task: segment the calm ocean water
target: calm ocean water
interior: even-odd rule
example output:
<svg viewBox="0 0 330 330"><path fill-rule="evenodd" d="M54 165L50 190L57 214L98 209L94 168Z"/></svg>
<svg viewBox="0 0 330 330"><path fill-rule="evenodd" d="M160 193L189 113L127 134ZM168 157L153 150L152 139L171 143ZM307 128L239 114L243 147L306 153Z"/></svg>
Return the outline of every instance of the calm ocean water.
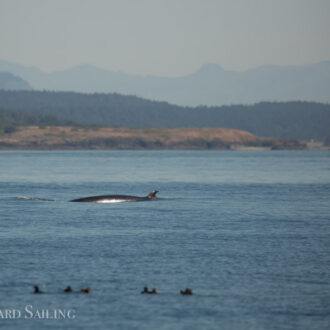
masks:
<svg viewBox="0 0 330 330"><path fill-rule="evenodd" d="M325 151L271 152L234 151L69 151L61 152L1 151L0 156L0 326L6 329L252 329L330 329L330 153ZM70 199L93 195L110 194L126 194L143 196L155 189L159 190L160 200L151 202L104 204L90 203L68 203ZM75 290L92 286L91 294L64 294L63 289L69 284ZM157 295L140 295L144 285L159 290ZM193 296L181 296L179 291L188 287L194 291ZM45 294L37 295L32 293L35 283Z"/></svg>

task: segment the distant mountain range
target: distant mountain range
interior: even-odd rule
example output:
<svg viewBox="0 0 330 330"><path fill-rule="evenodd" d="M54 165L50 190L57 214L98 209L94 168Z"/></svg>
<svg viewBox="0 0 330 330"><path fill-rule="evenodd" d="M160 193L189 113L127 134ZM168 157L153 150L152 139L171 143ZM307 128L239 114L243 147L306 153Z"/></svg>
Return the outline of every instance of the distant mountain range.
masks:
<svg viewBox="0 0 330 330"><path fill-rule="evenodd" d="M32 88L26 81L21 78L14 75L8 72L0 72L0 89L5 90L32 90Z"/></svg>
<svg viewBox="0 0 330 330"><path fill-rule="evenodd" d="M71 91L89 93L117 93L142 97L153 100L167 101L173 104L188 106L195 106L202 105L215 106L235 104L251 104L263 101L291 101L296 100L330 103L330 61L323 62L315 64L299 66L264 66L242 72L226 70L215 64L206 64L196 72L185 76L173 78L164 77L132 75L99 68L89 65L80 65L67 70L45 73L34 67L27 67L9 62L0 60L0 71L6 71L19 76L36 90L63 91Z"/></svg>

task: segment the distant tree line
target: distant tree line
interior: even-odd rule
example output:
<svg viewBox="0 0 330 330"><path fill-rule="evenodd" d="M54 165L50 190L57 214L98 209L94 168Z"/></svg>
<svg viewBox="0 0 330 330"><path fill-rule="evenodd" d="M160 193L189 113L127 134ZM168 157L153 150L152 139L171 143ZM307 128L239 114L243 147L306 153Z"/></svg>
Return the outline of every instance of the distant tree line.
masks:
<svg viewBox="0 0 330 330"><path fill-rule="evenodd" d="M47 116L53 116L51 122L73 122L84 125L95 125L119 127L220 127L246 130L258 136L307 140L314 139L322 142L329 136L330 118L330 105L312 102L263 102L252 105L235 105L216 107L183 107L170 104L166 102L151 101L133 96L128 96L117 94L87 94L71 92L25 91L8 91L0 90L0 107L8 110L31 115L36 120L46 120Z"/></svg>
<svg viewBox="0 0 330 330"><path fill-rule="evenodd" d="M0 108L0 134L5 134L12 133L18 130L19 126L37 126L41 127L52 126L78 126L77 124L71 121L61 119L53 115L41 115L31 114L23 112L11 111L5 110Z"/></svg>

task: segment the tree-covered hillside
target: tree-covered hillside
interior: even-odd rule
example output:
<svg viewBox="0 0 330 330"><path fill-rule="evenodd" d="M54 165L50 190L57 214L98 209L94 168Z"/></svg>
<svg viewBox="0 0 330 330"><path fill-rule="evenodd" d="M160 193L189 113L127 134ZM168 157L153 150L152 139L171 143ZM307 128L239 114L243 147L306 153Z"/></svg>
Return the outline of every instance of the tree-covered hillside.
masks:
<svg viewBox="0 0 330 330"><path fill-rule="evenodd" d="M72 121L82 124L93 124L105 126L122 127L220 127L246 130L258 136L282 138L293 138L303 140L308 140L312 139L322 141L329 135L330 119L330 105L310 102L264 102L253 105L236 105L217 107L182 107L163 102L151 101L133 96L127 96L116 94L86 94L70 92L24 91L0 91L0 107L9 110L22 112L40 116L52 115L67 121Z"/></svg>
<svg viewBox="0 0 330 330"><path fill-rule="evenodd" d="M28 126L32 125L43 126L77 126L74 122L66 120L60 119L53 115L39 115L26 113L24 112L8 111L0 108L0 134L7 133L11 133L16 131L19 126Z"/></svg>

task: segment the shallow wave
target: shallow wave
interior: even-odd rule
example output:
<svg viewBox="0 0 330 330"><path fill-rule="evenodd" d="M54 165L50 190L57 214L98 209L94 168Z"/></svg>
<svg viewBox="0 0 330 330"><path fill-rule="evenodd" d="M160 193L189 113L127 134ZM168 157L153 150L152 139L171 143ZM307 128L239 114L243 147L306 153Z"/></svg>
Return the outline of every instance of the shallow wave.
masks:
<svg viewBox="0 0 330 330"><path fill-rule="evenodd" d="M32 200L35 201L57 201L52 199L38 198L40 197L25 196L21 195L23 196L15 196L16 199Z"/></svg>

